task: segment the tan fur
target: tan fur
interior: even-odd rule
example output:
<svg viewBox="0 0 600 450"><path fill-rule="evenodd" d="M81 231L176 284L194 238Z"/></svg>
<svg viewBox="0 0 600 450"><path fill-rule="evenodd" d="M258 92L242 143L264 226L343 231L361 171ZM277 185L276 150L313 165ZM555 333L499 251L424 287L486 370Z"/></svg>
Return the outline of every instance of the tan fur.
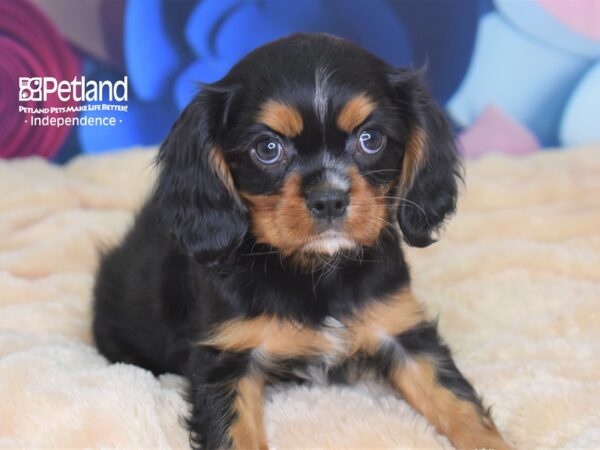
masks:
<svg viewBox="0 0 600 450"><path fill-rule="evenodd" d="M273 130L287 137L293 138L299 135L303 129L303 120L301 115L297 109L292 106L273 100L268 100L261 108L257 116L258 121L264 124Z"/></svg>
<svg viewBox="0 0 600 450"><path fill-rule="evenodd" d="M232 175L222 153L221 149L217 147L213 147L210 151L210 164L214 172L229 192L236 198L238 198L237 193Z"/></svg>
<svg viewBox="0 0 600 450"><path fill-rule="evenodd" d="M206 345L225 351L259 350L262 358L267 362L273 358L306 357L330 353L336 351L335 343L329 339L325 332L321 330L313 329L292 321L268 316L260 316L252 319L239 319L228 321L216 328L212 336L200 343Z"/></svg>
<svg viewBox="0 0 600 450"><path fill-rule="evenodd" d="M371 186L364 177L359 174L356 168L351 168L349 172L349 176L351 180L350 201L347 211L347 217L344 229L353 240L362 245L373 245L377 240L385 223L386 209L386 199L384 198L385 188L377 189Z"/></svg>
<svg viewBox="0 0 600 450"><path fill-rule="evenodd" d="M300 176L293 173L285 182L280 193L271 195L253 195L242 192L242 197L248 201L251 214L251 222L252 230L258 242L272 245L278 248L284 256L288 256L296 251L309 242L311 236L314 232L314 224L306 205L305 200L300 193Z"/></svg>
<svg viewBox="0 0 600 450"><path fill-rule="evenodd" d="M382 336L395 336L410 329L425 319L421 305L408 290L404 289L392 295L388 299L370 304L357 313L353 319L345 324L349 328L352 339L350 350L351 354L361 351L371 354L376 352L380 346Z"/></svg>
<svg viewBox="0 0 600 450"><path fill-rule="evenodd" d="M238 382L236 396L234 404L234 411L236 418L228 431L235 449L266 449L268 448L264 425L263 412L263 401L264 381L257 376L249 375L244 377Z"/></svg>
<svg viewBox="0 0 600 450"><path fill-rule="evenodd" d="M376 109L376 103L370 99L365 93L357 95L347 102L341 110L337 118L337 124L340 129L348 133L352 132L357 127L366 120L369 115Z"/></svg>
<svg viewBox="0 0 600 450"><path fill-rule="evenodd" d="M344 343L335 342L322 330L309 328L293 321L267 316L232 320L219 326L211 337L201 343L226 351L258 350L261 362L269 364L279 358L303 357L332 355L349 357L360 351L370 354L377 352L385 336L395 336L408 330L419 324L425 317L421 306L408 290L404 289L384 300L371 304L359 311L351 318L343 321L344 329ZM435 365L425 358L416 358L395 369L390 376L391 383L415 409L424 415L439 432L449 437L452 443L460 449L484 448L508 449L491 420L472 403L458 399L454 394L437 382ZM263 448L265 441L259 429L262 425L262 411L259 404L262 393L262 385L258 379L245 378L240 382L235 407L238 418L232 427L231 434L237 448Z"/></svg>
<svg viewBox="0 0 600 450"><path fill-rule="evenodd" d="M312 258L307 254L295 254L315 238L315 225L304 198L300 193L300 176L292 173L285 182L280 193L269 195L254 195L243 192L239 193L248 203L251 213L251 225L258 242L274 246L285 256L295 255L295 263L310 267L321 262ZM384 225L387 208L384 195L389 187L373 188L353 167L349 172L351 183L350 201L346 221L342 231L346 233L348 238L360 245L373 245L378 238Z"/></svg>
<svg viewBox="0 0 600 450"><path fill-rule="evenodd" d="M314 329L290 320L264 315L249 319L236 319L223 323L214 330L211 336L204 340L200 344L214 347L224 351L236 351L259 350L263 358L304 357L340 353L340 345L332 340L327 328ZM343 320L345 345L344 356L350 356L359 351L374 353L379 347L382 336L395 336L413 327L425 319L421 305L408 290L403 289L382 301L374 302L360 310L351 318Z"/></svg>
<svg viewBox="0 0 600 450"><path fill-rule="evenodd" d="M446 435L457 449L490 448L500 450L511 449L504 441L489 418L477 409L476 405L470 402L459 399L450 391L438 383L436 379L436 370L433 363L424 358L417 358L394 370L390 377L391 383L411 405L431 422L439 433Z"/></svg>
<svg viewBox="0 0 600 450"><path fill-rule="evenodd" d="M406 192L411 186L415 178L418 171L424 162L426 155L426 136L424 130L417 128L411 132L407 145L406 144L400 183L400 188L402 192Z"/></svg>

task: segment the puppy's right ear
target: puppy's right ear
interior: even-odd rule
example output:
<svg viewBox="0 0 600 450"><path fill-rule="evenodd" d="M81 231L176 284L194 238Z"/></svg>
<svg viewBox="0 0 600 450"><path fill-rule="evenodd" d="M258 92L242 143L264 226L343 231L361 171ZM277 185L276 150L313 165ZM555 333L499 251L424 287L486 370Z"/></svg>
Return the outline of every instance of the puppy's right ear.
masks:
<svg viewBox="0 0 600 450"><path fill-rule="evenodd" d="M213 85L205 87L184 110L173 126L169 135L160 148L157 160L160 171L152 200L156 206L161 221L182 250L203 264L215 263L233 252L241 243L248 229L247 212L238 195L235 184L219 144L221 136L227 131L229 111L236 92L236 88L221 88Z"/></svg>

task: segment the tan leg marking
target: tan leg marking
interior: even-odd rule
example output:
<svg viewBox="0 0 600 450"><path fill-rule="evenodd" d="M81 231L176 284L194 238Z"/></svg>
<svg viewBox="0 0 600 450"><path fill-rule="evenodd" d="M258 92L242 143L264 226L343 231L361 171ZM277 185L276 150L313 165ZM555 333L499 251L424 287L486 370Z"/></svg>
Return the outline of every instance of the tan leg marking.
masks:
<svg viewBox="0 0 600 450"><path fill-rule="evenodd" d="M234 449L268 449L263 418L263 398L264 384L263 380L255 376L249 375L242 378L237 385L237 393L234 405L234 409L236 417L229 431Z"/></svg>
<svg viewBox="0 0 600 450"><path fill-rule="evenodd" d="M419 357L405 361L398 361L398 366L390 373L390 380L393 387L399 391L409 404L429 420L439 432L447 436L456 447L462 449L488 448L503 449L510 448L503 440L490 418L473 403L459 399L450 391L437 382L435 364L424 357ZM371 355L379 350L386 338L392 338L415 327L426 319L422 307L407 288L391 296L387 300L371 304L363 309L351 320L346 323L352 335L351 355L360 351Z"/></svg>
<svg viewBox="0 0 600 450"><path fill-rule="evenodd" d="M490 448L499 450L510 449L498 432L490 418L483 414L474 403L459 399L450 391L437 382L435 365L425 358L416 358L393 370L390 376L391 383L402 395L410 405L418 411L432 423L438 432L447 436L455 447L462 449Z"/></svg>

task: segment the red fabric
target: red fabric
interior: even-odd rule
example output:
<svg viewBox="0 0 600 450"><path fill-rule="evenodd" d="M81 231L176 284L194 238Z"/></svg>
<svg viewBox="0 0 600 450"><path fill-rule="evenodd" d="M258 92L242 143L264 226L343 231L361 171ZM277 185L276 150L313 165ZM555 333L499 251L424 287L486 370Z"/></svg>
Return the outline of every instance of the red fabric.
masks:
<svg viewBox="0 0 600 450"><path fill-rule="evenodd" d="M51 95L46 102L19 102L19 77L39 77L48 76L55 77L58 82L65 80L70 81L80 74L81 66L79 59L47 17L30 3L24 0L11 1L0 0L0 157L8 157L36 155L51 158L60 148L70 131L70 127L30 126L31 115L18 112L19 105L38 108L55 106L59 107L76 106L77 102L73 101L63 102ZM77 113L68 113L61 116L72 117Z"/></svg>

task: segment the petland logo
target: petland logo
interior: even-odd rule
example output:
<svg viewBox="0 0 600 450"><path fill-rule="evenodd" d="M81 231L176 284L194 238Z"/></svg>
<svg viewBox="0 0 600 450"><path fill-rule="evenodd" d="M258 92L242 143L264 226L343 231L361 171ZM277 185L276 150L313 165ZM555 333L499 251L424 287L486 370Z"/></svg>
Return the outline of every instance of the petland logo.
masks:
<svg viewBox="0 0 600 450"><path fill-rule="evenodd" d="M19 77L19 102L18 111L24 115L23 121L33 127L42 126L46 127L79 126L92 126L113 127L124 122L125 116L128 110L128 79L126 75L122 80L114 81L103 80L99 81L87 80L82 76L69 81L65 80L59 81L53 77ZM35 102L34 106L23 102Z"/></svg>
<svg viewBox="0 0 600 450"><path fill-rule="evenodd" d="M59 81L53 77L19 77L19 101L47 101L49 95L53 94L57 96L59 100L64 102L73 100L79 102L124 101L128 101L128 79L126 75L122 80L114 82L106 80L101 81L87 80L83 76L79 78L75 77L70 81L65 80Z"/></svg>

